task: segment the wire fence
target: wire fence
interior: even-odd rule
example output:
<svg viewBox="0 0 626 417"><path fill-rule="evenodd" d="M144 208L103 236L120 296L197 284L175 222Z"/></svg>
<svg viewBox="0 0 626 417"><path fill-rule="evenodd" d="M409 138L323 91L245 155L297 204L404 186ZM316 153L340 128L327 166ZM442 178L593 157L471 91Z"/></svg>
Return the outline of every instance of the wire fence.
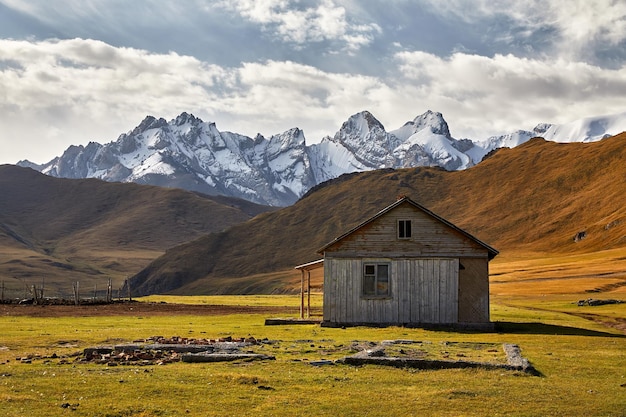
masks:
<svg viewBox="0 0 626 417"><path fill-rule="evenodd" d="M71 282L71 288L68 284L65 288L57 286L51 287L46 287L44 280L39 284L32 284L25 281L9 280L11 281L0 280L0 303L5 304L34 304L49 305L60 304L65 305L76 304L74 305L101 303L110 303L117 300L127 299L132 300L128 279L124 282L124 286L117 289L113 289L112 280L108 279L107 283L99 288L96 284L92 288L86 287L81 287L80 281Z"/></svg>

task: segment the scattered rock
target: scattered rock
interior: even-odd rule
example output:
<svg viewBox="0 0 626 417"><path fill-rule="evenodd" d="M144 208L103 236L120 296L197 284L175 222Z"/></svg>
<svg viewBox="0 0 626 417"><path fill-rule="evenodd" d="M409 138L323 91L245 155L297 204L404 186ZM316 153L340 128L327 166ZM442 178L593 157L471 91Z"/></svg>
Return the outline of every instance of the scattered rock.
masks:
<svg viewBox="0 0 626 417"><path fill-rule="evenodd" d="M366 350L365 353L368 357L382 357L386 356L385 351L386 350L382 347L377 347L379 348L369 349L371 350Z"/></svg>
<svg viewBox="0 0 626 417"><path fill-rule="evenodd" d="M577 302L578 306L586 306L584 305L593 306L598 306L612 304L619 304L624 303L624 301L615 299L606 299L604 300L600 299L596 299L588 298L590 299L580 300Z"/></svg>
<svg viewBox="0 0 626 417"><path fill-rule="evenodd" d="M318 366L334 365L334 362L330 360L318 360L316 361L310 361L309 363L310 365L320 367Z"/></svg>
<svg viewBox="0 0 626 417"><path fill-rule="evenodd" d="M447 352L443 352L443 359L428 359L413 357L386 356L384 352L384 348L363 350L351 356L345 357L336 361L338 363L358 366L368 364L383 365L401 368L432 369L475 368L516 370L539 376L540 374L530 363L528 360L522 357L520 348L516 345L508 344L504 344L503 348L506 354L508 363L504 364L500 363L483 362L479 362L467 360L449 360ZM464 357L464 354L457 354L458 357ZM448 342L443 342L442 345L446 346Z"/></svg>
<svg viewBox="0 0 626 417"><path fill-rule="evenodd" d="M586 231L581 231L577 232L573 239L575 241L573 242L578 242L586 238L587 236L587 235Z"/></svg>
<svg viewBox="0 0 626 417"><path fill-rule="evenodd" d="M84 349L82 355L76 359L80 362L88 362L102 364L109 366L128 365L137 365L141 366L158 365L181 361L188 362L210 362L244 360L267 360L276 359L272 356L256 354L249 351L245 353L240 352L242 348L260 344L269 343L267 339L260 341L253 337L249 336L245 338L234 338L230 336L214 339L200 339L175 336L168 338L161 336L154 336L147 339L136 340L131 344L122 344L111 347L96 347Z"/></svg>
<svg viewBox="0 0 626 417"><path fill-rule="evenodd" d="M239 353L215 353L202 352L198 353L189 353L182 356L181 359L184 362L198 363L201 362L218 362L242 360L250 361L257 360L275 360L275 356L261 354Z"/></svg>

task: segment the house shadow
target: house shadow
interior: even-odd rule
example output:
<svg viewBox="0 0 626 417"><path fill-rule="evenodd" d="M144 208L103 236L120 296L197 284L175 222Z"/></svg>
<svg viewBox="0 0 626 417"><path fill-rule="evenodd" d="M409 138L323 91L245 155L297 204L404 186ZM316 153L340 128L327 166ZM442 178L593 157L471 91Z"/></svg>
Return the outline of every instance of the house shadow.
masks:
<svg viewBox="0 0 626 417"><path fill-rule="evenodd" d="M493 323L495 332L500 333L527 334L550 335L579 336L607 337L620 338L626 338L626 334L618 334L600 331L581 328L548 324L536 322L516 322L498 321Z"/></svg>

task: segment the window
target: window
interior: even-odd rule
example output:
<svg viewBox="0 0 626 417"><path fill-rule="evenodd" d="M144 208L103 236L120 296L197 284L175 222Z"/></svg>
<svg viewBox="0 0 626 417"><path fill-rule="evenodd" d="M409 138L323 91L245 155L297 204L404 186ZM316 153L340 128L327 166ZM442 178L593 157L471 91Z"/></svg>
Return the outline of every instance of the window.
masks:
<svg viewBox="0 0 626 417"><path fill-rule="evenodd" d="M411 238L411 220L399 220L398 223L398 238L401 239L407 239Z"/></svg>
<svg viewBox="0 0 626 417"><path fill-rule="evenodd" d="M384 297L390 295L389 286L389 272L390 266L386 263L365 263L363 269L363 295L371 297Z"/></svg>

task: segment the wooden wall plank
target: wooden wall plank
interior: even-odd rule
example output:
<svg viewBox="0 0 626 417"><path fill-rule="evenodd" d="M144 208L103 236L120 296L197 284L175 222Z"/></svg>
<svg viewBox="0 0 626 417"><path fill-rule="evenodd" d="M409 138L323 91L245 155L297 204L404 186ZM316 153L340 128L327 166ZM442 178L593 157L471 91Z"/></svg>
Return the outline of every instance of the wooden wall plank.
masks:
<svg viewBox="0 0 626 417"><path fill-rule="evenodd" d="M445 253L472 255L487 254L487 249L455 230L442 223L414 207L409 205L400 206L369 224L356 231L352 235L348 236L328 250L329 252L342 251L354 252L359 251L367 253L368 251L397 253L414 252L434 256L438 254ZM412 220L412 239L397 239L397 221L408 219Z"/></svg>
<svg viewBox="0 0 626 417"><path fill-rule="evenodd" d="M489 321L489 291L488 268L488 264L487 259L477 258L475 259L464 259L460 262L464 265L464 269L459 271L459 284L458 292L459 296L458 305L458 318L459 322L472 323L485 323Z"/></svg>
<svg viewBox="0 0 626 417"><path fill-rule="evenodd" d="M333 274L325 277L326 282L324 297L324 320L339 323L425 323L442 324L457 323L459 319L459 259L440 258L422 259L367 259L368 262L390 262L390 285L391 297L381 299L362 298L362 271L363 259L339 259L327 259L325 263L325 274Z"/></svg>

